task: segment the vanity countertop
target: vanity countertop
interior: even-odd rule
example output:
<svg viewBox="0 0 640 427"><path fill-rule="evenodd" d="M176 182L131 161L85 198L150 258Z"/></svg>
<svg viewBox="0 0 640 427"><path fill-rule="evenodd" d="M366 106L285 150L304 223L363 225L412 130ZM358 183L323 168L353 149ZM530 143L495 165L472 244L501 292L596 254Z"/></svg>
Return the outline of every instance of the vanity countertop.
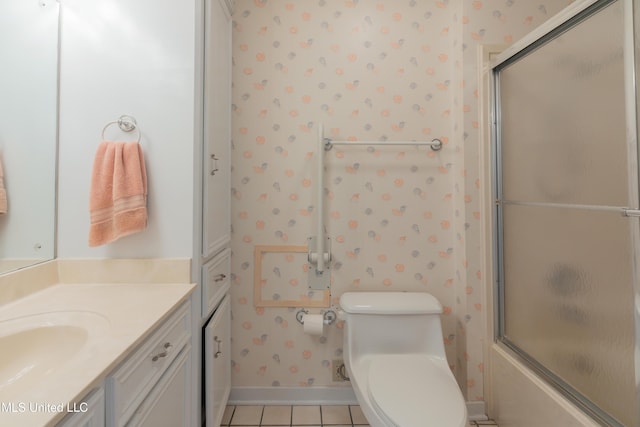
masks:
<svg viewBox="0 0 640 427"><path fill-rule="evenodd" d="M69 411L69 403L81 403L81 399L94 388L100 385L104 378L176 308L189 297L196 285L163 283L157 284L57 284L0 307L0 343L4 337L9 336L6 347L0 350L0 425L23 426L51 426L61 420ZM30 332L36 329L46 332L42 335L34 335L39 339L18 341L12 338L25 331ZM56 339L45 327L62 324L59 337L63 344L54 348ZM12 360L20 360L20 372L10 371ZM35 354L37 360L31 366L23 361ZM35 349L24 344L30 341L34 341ZM20 349L24 354L10 354L15 349Z"/></svg>

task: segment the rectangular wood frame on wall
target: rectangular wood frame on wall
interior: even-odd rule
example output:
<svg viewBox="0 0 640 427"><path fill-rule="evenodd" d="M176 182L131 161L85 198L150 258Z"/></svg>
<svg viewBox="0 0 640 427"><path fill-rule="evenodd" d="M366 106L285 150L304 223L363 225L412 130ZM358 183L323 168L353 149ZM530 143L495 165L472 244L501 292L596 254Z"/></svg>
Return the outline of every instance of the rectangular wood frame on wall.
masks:
<svg viewBox="0 0 640 427"><path fill-rule="evenodd" d="M254 305L257 307L300 307L321 308L330 306L330 290L318 291L313 291L313 293L318 293L322 298L316 299L302 297L295 299L266 299L263 294L263 290L266 280L263 276L263 266L265 257L271 254L307 254L308 250L307 246L299 245L256 245L254 249Z"/></svg>

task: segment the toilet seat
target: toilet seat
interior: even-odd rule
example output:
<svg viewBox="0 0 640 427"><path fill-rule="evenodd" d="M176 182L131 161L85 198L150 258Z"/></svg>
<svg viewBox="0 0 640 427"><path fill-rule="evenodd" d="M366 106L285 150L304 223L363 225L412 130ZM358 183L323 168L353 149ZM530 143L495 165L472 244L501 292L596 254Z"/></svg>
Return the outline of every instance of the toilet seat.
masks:
<svg viewBox="0 0 640 427"><path fill-rule="evenodd" d="M402 427L465 427L467 422L465 402L453 376L443 362L436 362L432 356L418 354L396 354L394 355L379 355L371 357L368 375L368 394L374 408L380 417L391 426Z"/></svg>

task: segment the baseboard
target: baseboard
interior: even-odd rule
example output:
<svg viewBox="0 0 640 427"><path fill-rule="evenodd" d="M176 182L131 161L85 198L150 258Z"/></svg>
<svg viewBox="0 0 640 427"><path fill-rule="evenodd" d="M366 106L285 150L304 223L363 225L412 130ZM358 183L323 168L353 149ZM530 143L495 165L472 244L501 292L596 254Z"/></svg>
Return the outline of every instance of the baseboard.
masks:
<svg viewBox="0 0 640 427"><path fill-rule="evenodd" d="M357 405L358 403L351 387L330 387L236 387L232 388L228 404L233 405ZM472 401L466 403L469 420L474 421L487 420L484 401Z"/></svg>
<svg viewBox="0 0 640 427"><path fill-rule="evenodd" d="M481 421L488 420L486 413L485 401L467 401L466 404L467 408L467 412L469 421Z"/></svg>
<svg viewBox="0 0 640 427"><path fill-rule="evenodd" d="M233 387L229 399L229 404L234 405L271 405L275 404L282 405L355 405L357 402L352 387L326 387Z"/></svg>

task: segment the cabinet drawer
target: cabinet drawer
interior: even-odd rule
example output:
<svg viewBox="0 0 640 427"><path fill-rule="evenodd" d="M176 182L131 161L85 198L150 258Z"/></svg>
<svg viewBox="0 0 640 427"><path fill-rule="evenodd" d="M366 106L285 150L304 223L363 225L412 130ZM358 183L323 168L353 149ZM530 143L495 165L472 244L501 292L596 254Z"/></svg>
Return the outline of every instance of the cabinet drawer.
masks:
<svg viewBox="0 0 640 427"><path fill-rule="evenodd" d="M222 252L202 267L202 317L208 317L221 300L230 287L230 255L231 251L227 248Z"/></svg>
<svg viewBox="0 0 640 427"><path fill-rule="evenodd" d="M189 301L172 314L118 369L107 379L108 396L112 396L112 400L108 402L107 417L108 425L120 426L125 424L129 418L188 341L190 337L191 319Z"/></svg>

